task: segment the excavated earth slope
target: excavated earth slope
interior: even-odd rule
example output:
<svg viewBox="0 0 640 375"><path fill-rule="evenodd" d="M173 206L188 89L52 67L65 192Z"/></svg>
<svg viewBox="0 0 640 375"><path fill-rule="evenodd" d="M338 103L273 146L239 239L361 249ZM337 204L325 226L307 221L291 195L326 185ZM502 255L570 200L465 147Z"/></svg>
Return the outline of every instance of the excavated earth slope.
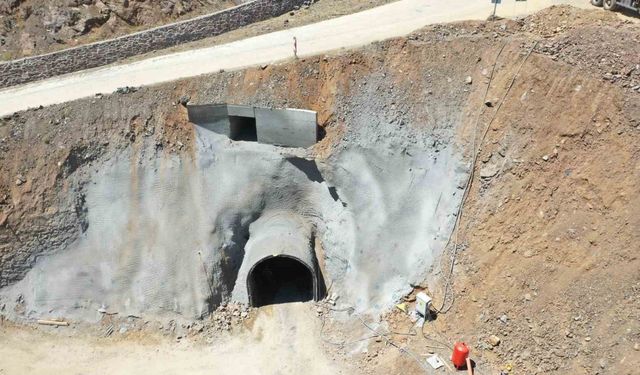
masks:
<svg viewBox="0 0 640 375"><path fill-rule="evenodd" d="M100 304L124 313L192 319L212 311L219 302L231 298L248 226L266 212L283 210L303 216L315 230L318 257L327 284L342 306L354 306L357 311L381 312L414 288L427 288L445 310L431 326L446 341L466 340L477 363L524 373L633 373L638 368L640 263L637 257L640 168L640 127L638 27L601 12L560 7L520 21L479 22L432 26L405 38L383 42L358 50L237 72L228 72L25 112L3 119L0 125L0 279L3 314L19 321L48 315L95 321ZM192 127L179 100L188 94L192 103L216 102L315 109L326 137L306 151L233 141ZM395 348L371 341L365 365L379 373L392 373L399 366L420 373L411 359L387 360ZM288 160L312 159L323 178L314 180ZM421 353L426 344L422 336L402 336L392 339ZM475 174L462 211L458 211L471 165ZM448 279L449 260L457 248L455 275ZM397 312L386 316L392 328L401 318ZM444 250L459 214L459 230ZM443 301L448 280L454 285ZM477 163L473 163L474 148L480 150Z"/></svg>

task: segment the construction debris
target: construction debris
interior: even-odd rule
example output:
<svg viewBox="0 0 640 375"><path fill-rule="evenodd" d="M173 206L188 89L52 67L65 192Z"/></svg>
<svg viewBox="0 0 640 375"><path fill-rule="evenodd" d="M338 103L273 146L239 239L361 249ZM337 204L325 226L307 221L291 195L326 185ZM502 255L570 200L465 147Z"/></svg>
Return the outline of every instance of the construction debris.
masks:
<svg viewBox="0 0 640 375"><path fill-rule="evenodd" d="M490 335L487 341L493 346L497 346L500 344L501 340L498 336L494 335Z"/></svg>
<svg viewBox="0 0 640 375"><path fill-rule="evenodd" d="M37 320L37 324L43 325L56 326L69 326L69 323L65 321L59 320Z"/></svg>
<svg viewBox="0 0 640 375"><path fill-rule="evenodd" d="M396 308L405 313L407 312L407 304L405 303L401 303L396 305Z"/></svg>
<svg viewBox="0 0 640 375"><path fill-rule="evenodd" d="M139 90L135 87L126 86L124 87L120 87L115 90L114 93L119 94L127 94L134 93Z"/></svg>
<svg viewBox="0 0 640 375"><path fill-rule="evenodd" d="M434 355L428 358L427 359L427 363L436 370L444 366L444 364L441 360L438 355Z"/></svg>

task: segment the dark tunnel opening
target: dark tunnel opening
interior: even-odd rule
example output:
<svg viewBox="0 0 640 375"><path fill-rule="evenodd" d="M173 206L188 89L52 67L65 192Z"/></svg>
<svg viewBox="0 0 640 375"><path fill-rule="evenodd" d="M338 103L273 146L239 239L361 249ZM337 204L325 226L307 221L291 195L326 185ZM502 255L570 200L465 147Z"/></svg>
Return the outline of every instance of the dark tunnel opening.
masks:
<svg viewBox="0 0 640 375"><path fill-rule="evenodd" d="M257 135L256 120L255 118L236 116L229 116L230 126L230 131L229 138L235 141L246 141L257 142Z"/></svg>
<svg viewBox="0 0 640 375"><path fill-rule="evenodd" d="M278 256L266 259L257 264L250 272L248 279L249 296L251 305L255 307L294 302L304 302L314 299L314 285L312 272L306 265L294 258L283 256Z"/></svg>

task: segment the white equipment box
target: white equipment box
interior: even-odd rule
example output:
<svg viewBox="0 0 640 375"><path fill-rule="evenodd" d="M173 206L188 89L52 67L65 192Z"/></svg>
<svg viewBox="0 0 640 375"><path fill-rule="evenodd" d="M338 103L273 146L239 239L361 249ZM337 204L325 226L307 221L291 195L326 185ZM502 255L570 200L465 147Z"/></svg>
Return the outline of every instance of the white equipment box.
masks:
<svg viewBox="0 0 640 375"><path fill-rule="evenodd" d="M430 314L430 307L432 300L432 299L423 292L421 292L417 294L416 299L416 304L415 309L418 314L423 317L427 318Z"/></svg>

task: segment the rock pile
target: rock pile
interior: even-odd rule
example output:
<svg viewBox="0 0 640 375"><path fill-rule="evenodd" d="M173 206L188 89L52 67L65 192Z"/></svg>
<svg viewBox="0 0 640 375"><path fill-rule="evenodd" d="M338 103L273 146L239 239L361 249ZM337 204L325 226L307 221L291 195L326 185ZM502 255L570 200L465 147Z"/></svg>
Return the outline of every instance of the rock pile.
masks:
<svg viewBox="0 0 640 375"><path fill-rule="evenodd" d="M235 302L232 302L227 304L223 303L212 313L207 326L208 330L223 331L229 331L232 327L241 323L249 317L251 311L249 307Z"/></svg>

